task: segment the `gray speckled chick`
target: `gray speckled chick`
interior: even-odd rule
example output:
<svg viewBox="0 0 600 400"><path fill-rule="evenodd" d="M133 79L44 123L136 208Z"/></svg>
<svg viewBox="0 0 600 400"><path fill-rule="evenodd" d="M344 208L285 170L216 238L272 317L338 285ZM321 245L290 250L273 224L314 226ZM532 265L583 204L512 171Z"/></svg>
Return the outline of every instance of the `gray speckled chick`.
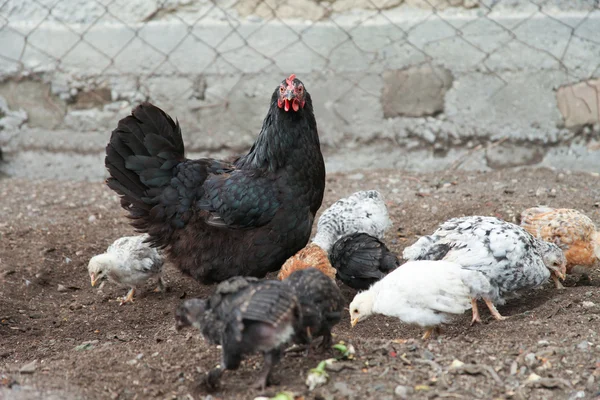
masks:
<svg viewBox="0 0 600 400"><path fill-rule="evenodd" d="M445 222L430 236L423 236L414 244L404 250L403 257L408 260L444 260L458 263L467 269L477 270L486 276L491 284L491 290L485 293L478 293L477 298L483 298L494 317L499 320L504 319L496 309L494 304L504 304L506 297L513 292L536 287L544 283L552 275L553 280L564 279L566 271L566 259L558 246L535 238L521 227L493 217L471 216L451 219ZM480 321L475 297L473 301L473 322Z"/></svg>

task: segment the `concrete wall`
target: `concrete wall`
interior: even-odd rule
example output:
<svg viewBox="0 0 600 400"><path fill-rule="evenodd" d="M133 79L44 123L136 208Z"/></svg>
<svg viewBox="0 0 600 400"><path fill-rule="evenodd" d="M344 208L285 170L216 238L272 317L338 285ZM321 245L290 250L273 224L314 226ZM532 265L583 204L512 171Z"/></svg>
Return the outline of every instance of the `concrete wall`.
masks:
<svg viewBox="0 0 600 400"><path fill-rule="evenodd" d="M10 175L96 179L105 177L101 155L112 128L139 101L149 99L181 121L189 155L223 155L242 152L250 146L265 115L269 98L279 81L292 72L304 81L313 98L329 171L383 167L424 170L453 168L490 169L539 164L574 169L598 170L600 166L599 78L600 70L600 12L591 1L547 1L542 7L526 0L495 2L444 0L340 0L329 2L266 0L216 1L172 0L159 2L118 0L105 7L99 2L82 0L59 3L52 11L31 0L8 0L0 9L0 144L9 162L1 167Z"/></svg>

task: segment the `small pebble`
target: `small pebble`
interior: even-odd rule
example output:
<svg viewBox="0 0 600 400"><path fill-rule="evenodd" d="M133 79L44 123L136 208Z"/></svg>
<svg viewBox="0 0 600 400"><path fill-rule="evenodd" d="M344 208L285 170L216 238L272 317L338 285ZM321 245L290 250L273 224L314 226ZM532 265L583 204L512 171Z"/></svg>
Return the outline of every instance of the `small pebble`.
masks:
<svg viewBox="0 0 600 400"><path fill-rule="evenodd" d="M340 396L341 396L345 398L349 397L354 396L354 391L350 389L350 388L347 383L343 382L335 382L334 386L334 390L340 394Z"/></svg>
<svg viewBox="0 0 600 400"><path fill-rule="evenodd" d="M549 345L549 341L545 340L541 340L537 342L538 346L544 346L544 347Z"/></svg>
<svg viewBox="0 0 600 400"><path fill-rule="evenodd" d="M537 365L538 361L534 353L528 353L525 357L525 364L530 368L531 368Z"/></svg>
<svg viewBox="0 0 600 400"><path fill-rule="evenodd" d="M60 284L58 284L57 290L60 292L67 292L68 290L64 285Z"/></svg>
<svg viewBox="0 0 600 400"><path fill-rule="evenodd" d="M411 387L404 386L402 385L397 385L394 391L394 394L398 397L402 399L407 399L408 397L415 390Z"/></svg>
<svg viewBox="0 0 600 400"><path fill-rule="evenodd" d="M589 348L589 344L588 341L585 340L581 342L577 345L577 348L580 350L584 350L584 351L588 349Z"/></svg>
<svg viewBox="0 0 600 400"><path fill-rule="evenodd" d="M360 173L356 173L358 174L349 175L347 178L351 180L360 180L364 179L364 174Z"/></svg>
<svg viewBox="0 0 600 400"><path fill-rule="evenodd" d="M516 375L518 370L518 363L515 361L513 361L510 368L510 375Z"/></svg>
<svg viewBox="0 0 600 400"><path fill-rule="evenodd" d="M528 382L533 382L538 381L542 378L540 376L534 373L531 373L526 380Z"/></svg>
<svg viewBox="0 0 600 400"><path fill-rule="evenodd" d="M593 308L595 305L596 304L590 301L583 301L582 304L583 307L586 308Z"/></svg>
<svg viewBox="0 0 600 400"><path fill-rule="evenodd" d="M88 218L88 222L92 223L96 221L96 219L97 219L95 215L90 215Z"/></svg>
<svg viewBox="0 0 600 400"><path fill-rule="evenodd" d="M31 374L35 372L37 368L37 360L35 360L31 362L22 366L19 370L20 373L27 374Z"/></svg>

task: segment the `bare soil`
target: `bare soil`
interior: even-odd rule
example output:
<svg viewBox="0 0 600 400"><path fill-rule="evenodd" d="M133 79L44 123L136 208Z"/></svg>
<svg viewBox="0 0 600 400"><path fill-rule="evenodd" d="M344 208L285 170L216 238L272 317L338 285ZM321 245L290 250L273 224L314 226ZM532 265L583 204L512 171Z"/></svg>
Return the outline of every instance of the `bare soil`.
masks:
<svg viewBox="0 0 600 400"><path fill-rule="evenodd" d="M308 370L330 355L313 352L309 357L288 354L276 370L281 385L268 388L264 394L249 388L263 362L258 355L247 359L239 370L225 373L220 391L208 395L198 383L205 372L219 363L219 350L203 341L196 330L175 332L173 311L183 298L206 295L213 290L181 275L172 265L167 267L168 292L155 293L150 282L132 304L120 306L116 298L125 294L127 290L107 283L102 289L91 288L86 268L89 257L104 251L116 238L133 233L114 194L101 183L7 180L0 181L0 399L251 399L262 394L270 396L287 389L308 399L387 399L408 397L418 399L446 398L469 399L571 399L596 397L600 389L598 382L600 371L600 275L594 272L589 283L579 282L573 277L566 279L567 290L557 291L550 283L498 309L510 319L496 322L483 310L484 323L470 327L468 312L445 327L442 336L422 342L420 329L386 317L374 317L351 329L347 315L335 329L335 340L343 340L357 348L355 360L341 362L342 370L329 372L329 383L309 393L304 382ZM324 207L343 196L362 189L379 189L386 197L394 225L386 237L390 248L398 252L450 217L479 214L496 216L514 222L522 209L540 204L580 209L600 223L600 177L593 174L533 169L475 173L455 172L419 174L388 170L328 175ZM349 303L355 291L341 285Z"/></svg>

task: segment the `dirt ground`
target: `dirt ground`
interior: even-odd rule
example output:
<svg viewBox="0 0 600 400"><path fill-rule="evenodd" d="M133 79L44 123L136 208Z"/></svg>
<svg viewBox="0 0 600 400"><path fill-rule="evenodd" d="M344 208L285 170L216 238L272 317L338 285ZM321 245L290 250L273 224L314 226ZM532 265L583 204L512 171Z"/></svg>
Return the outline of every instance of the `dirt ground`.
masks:
<svg viewBox="0 0 600 400"><path fill-rule="evenodd" d="M249 389L262 363L260 355L247 359L239 370L225 373L220 391L207 395L198 384L202 374L219 362L219 349L204 342L195 330L174 331L173 309L185 298L207 295L212 289L183 276L172 266L167 267L168 292L154 293L150 282L133 304L119 306L116 299L127 291L107 283L101 290L90 286L86 268L89 257L102 252L117 238L132 232L114 194L101 183L32 181L2 179L0 187L0 399L251 399L262 394L270 396L287 389L307 399L389 399L397 398L516 399L590 399L599 395L600 361L600 274L594 273L589 284L579 284L575 278L567 278L566 291L555 290L551 284L529 292L498 310L511 318L501 322L492 320L487 310L483 312L484 323L471 327L468 312L445 327L443 335L429 341L421 341L421 330L390 318L374 317L351 329L347 314L335 329L335 339L349 342L357 349L354 361L342 361L329 374L329 383L309 393L304 382L308 370L330 355L313 352L308 358L288 353L275 372L281 384L267 389L265 393ZM478 173L452 172L432 174L416 174L390 170L328 175L324 207L341 197L362 189L377 189L385 195L394 224L387 236L388 247L398 252L448 218L466 215L492 215L514 222L522 209L540 204L581 209L600 223L600 176L592 174L529 169ZM349 303L355 292L342 285Z"/></svg>

